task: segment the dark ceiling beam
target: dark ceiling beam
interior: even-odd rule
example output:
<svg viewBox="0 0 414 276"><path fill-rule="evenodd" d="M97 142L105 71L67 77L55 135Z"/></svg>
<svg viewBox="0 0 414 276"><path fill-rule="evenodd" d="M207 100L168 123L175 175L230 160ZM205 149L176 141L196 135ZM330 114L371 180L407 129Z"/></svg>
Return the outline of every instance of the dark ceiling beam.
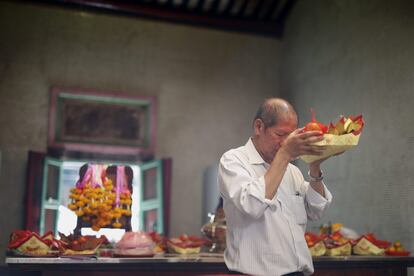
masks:
<svg viewBox="0 0 414 276"><path fill-rule="evenodd" d="M173 7L173 0L169 0L164 4L168 7Z"/></svg>
<svg viewBox="0 0 414 276"><path fill-rule="evenodd" d="M198 2L195 9L194 10L198 12L202 12L203 10L203 8L205 0L198 0Z"/></svg>
<svg viewBox="0 0 414 276"><path fill-rule="evenodd" d="M244 0L244 2L243 2L239 11L237 14L237 16L242 18L242 16L243 18L247 7L248 1L252 1L250 0Z"/></svg>
<svg viewBox="0 0 414 276"><path fill-rule="evenodd" d="M279 4L279 0L273 0L268 8L268 9L264 17L262 18L265 20L269 20L272 16L272 15L277 8Z"/></svg>
<svg viewBox="0 0 414 276"><path fill-rule="evenodd" d="M183 0L182 5L181 3L180 8L182 8L186 10L188 7L189 0Z"/></svg>
<svg viewBox="0 0 414 276"><path fill-rule="evenodd" d="M264 0L259 0L259 1L256 6L251 16L253 18L258 19L260 15L260 12L264 3Z"/></svg>
<svg viewBox="0 0 414 276"><path fill-rule="evenodd" d="M221 13L214 16L209 13L191 12L187 7L185 10L181 8L166 8L165 5L156 5L152 2L150 3L142 1L128 1L104 0L38 0L36 1L32 0L31 3L43 3L63 5L70 8L84 9L88 9L96 11L107 12L140 17L190 25L239 32L272 37L277 38L281 38L283 25L280 21L268 21L254 20L247 18L238 18L231 16L225 16ZM230 11L234 4L234 0L229 0L226 10Z"/></svg>
<svg viewBox="0 0 414 276"><path fill-rule="evenodd" d="M229 15L235 3L235 0L229 0L222 14L225 15Z"/></svg>
<svg viewBox="0 0 414 276"><path fill-rule="evenodd" d="M285 22L286 19L295 4L296 4L297 0L287 0L284 6L277 16L275 20L275 21L280 22Z"/></svg>
<svg viewBox="0 0 414 276"><path fill-rule="evenodd" d="M214 0L211 5L210 10L210 12L214 14L218 13L219 6L220 2L220 0Z"/></svg>

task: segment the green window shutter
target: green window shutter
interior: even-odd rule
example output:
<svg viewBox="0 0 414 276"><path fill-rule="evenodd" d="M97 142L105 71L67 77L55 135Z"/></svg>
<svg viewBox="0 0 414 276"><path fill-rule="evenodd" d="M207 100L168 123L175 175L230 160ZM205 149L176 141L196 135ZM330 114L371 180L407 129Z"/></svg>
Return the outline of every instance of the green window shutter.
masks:
<svg viewBox="0 0 414 276"><path fill-rule="evenodd" d="M60 203L60 180L62 176L62 162L58 160L51 158L47 157L45 160L43 175L43 177L40 212L40 220L39 231L41 235L50 230L56 234L59 211L58 211Z"/></svg>
<svg viewBox="0 0 414 276"><path fill-rule="evenodd" d="M162 234L164 232L163 219L163 189L162 160L157 160L146 163L140 165L141 172L140 193L140 201L139 216L141 229L147 232L155 231Z"/></svg>

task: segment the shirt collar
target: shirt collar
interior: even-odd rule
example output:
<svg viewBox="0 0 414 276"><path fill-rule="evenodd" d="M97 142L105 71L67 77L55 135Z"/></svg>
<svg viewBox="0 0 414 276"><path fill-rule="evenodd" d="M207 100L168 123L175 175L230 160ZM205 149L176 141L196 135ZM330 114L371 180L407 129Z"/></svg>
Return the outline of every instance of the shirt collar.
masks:
<svg viewBox="0 0 414 276"><path fill-rule="evenodd" d="M253 143L251 138L249 138L249 139L245 146L247 151L247 153L249 160L250 164L267 164L258 152L254 144Z"/></svg>

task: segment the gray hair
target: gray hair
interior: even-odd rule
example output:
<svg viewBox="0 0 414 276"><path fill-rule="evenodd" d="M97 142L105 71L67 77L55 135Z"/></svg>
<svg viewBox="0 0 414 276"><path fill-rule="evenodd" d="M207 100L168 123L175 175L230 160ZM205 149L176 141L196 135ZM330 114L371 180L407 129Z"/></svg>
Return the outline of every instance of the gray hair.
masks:
<svg viewBox="0 0 414 276"><path fill-rule="evenodd" d="M288 114L292 114L296 116L296 112L291 104L285 100L280 98L269 98L264 101L259 107L253 120L259 119L263 121L265 128L271 127L277 125L279 117Z"/></svg>

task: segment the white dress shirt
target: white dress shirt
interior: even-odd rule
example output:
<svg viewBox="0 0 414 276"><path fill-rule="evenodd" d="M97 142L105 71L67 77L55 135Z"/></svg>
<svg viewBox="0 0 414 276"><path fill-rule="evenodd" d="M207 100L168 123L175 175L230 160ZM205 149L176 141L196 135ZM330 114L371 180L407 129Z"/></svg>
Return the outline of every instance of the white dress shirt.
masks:
<svg viewBox="0 0 414 276"><path fill-rule="evenodd" d="M302 174L296 166L289 164L274 198L270 200L265 198L265 185L264 176L270 165L263 160L250 138L245 146L230 150L223 155L220 161L218 177L219 188L223 201L227 224L227 247L225 253L225 263L229 269L253 275L281 275L297 271L301 271L306 275L312 274L314 270L311 256L304 237L307 219L319 219L332 200L332 196L324 184L325 198L316 192L304 179Z"/></svg>

